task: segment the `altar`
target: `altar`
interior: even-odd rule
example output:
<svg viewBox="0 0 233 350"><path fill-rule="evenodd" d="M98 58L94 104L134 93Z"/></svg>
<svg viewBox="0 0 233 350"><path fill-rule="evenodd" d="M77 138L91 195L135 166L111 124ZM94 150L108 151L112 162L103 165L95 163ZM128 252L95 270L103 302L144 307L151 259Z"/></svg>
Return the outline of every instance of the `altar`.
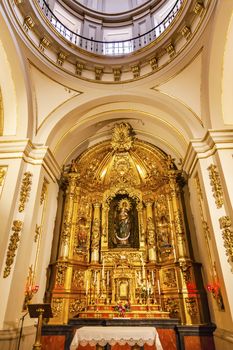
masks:
<svg viewBox="0 0 233 350"><path fill-rule="evenodd" d="M112 320L122 314L133 320L152 319L165 320L177 318L184 324L192 325L208 322L207 300L203 288L200 264L196 263L190 255L189 238L182 188L184 181L181 172L177 170L170 155L165 155L161 150L135 138L135 134L128 123L115 124L111 139L92 147L64 168L59 197L59 214L54 242L58 242L53 253L53 261L49 266L45 300L51 304L53 317L48 323L56 325L68 324L71 320L84 319L90 327L89 319Z"/></svg>
<svg viewBox="0 0 233 350"><path fill-rule="evenodd" d="M105 347L108 343L112 348L117 345L123 348L123 346L127 345L131 347L143 347L143 348L148 346L153 348L153 350L163 350L157 331L154 327L128 327L130 326L122 327L117 326L109 327L96 326L92 327L83 327L76 330L74 337L70 346L70 350L77 350L79 346L85 347L86 345L93 346Z"/></svg>

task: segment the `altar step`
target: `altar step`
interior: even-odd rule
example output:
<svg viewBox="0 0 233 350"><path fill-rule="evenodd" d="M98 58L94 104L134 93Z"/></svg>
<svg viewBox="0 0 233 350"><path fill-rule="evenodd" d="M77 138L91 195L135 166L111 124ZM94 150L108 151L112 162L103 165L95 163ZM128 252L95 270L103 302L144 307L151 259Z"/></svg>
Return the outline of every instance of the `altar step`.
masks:
<svg viewBox="0 0 233 350"><path fill-rule="evenodd" d="M164 318L169 319L169 312L167 312L160 310L160 305L156 304L146 305L131 305L129 313L125 311L124 316L119 314L118 312L114 310L115 305L97 304L99 305L88 305L85 311L80 312L77 316L80 318L112 318L110 319L117 318L128 318L133 319L148 318Z"/></svg>

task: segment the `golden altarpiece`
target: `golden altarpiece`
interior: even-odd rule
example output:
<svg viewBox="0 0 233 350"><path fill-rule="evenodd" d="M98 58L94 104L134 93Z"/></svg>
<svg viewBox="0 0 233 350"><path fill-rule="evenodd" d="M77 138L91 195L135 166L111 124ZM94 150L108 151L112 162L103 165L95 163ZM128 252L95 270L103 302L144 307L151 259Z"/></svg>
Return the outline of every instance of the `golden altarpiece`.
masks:
<svg viewBox="0 0 233 350"><path fill-rule="evenodd" d="M56 324L65 323L73 317L92 318L112 318L117 316L114 307L117 303L129 301L131 305L130 312L126 315L133 318L167 318L172 317L179 318L183 324L198 324L207 322L206 302L199 264L193 261L189 234L182 196L183 179L180 171L176 169L172 158L157 148L136 138L130 125L126 123L115 124L111 140L105 141L91 148L85 152L64 169L62 178L57 222L54 237L52 257L48 273L47 289L45 299L51 301L54 317L51 321Z"/></svg>

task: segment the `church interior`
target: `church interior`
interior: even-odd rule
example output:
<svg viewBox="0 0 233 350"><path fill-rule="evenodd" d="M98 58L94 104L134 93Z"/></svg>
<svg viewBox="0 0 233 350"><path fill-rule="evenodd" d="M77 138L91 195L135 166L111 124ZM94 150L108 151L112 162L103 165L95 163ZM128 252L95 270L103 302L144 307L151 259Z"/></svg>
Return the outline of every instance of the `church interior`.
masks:
<svg viewBox="0 0 233 350"><path fill-rule="evenodd" d="M99 350L103 349L122 350L231 350L233 346L233 139L233 0L0 0L0 242L0 350ZM86 330L85 338L76 342L79 332ZM129 342L121 343L124 332L128 332ZM105 333L99 341L95 340L101 330ZM107 342L108 331L115 332ZM155 338L151 344L150 330Z"/></svg>

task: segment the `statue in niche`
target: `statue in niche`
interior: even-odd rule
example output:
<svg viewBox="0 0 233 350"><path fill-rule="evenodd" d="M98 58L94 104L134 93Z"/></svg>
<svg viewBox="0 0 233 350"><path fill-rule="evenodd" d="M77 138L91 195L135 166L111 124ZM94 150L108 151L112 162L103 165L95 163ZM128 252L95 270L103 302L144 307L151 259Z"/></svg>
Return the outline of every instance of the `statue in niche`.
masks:
<svg viewBox="0 0 233 350"><path fill-rule="evenodd" d="M160 218L160 222L158 226L159 230L158 235L158 242L161 247L171 247L170 240L170 234L168 221L165 215L162 215Z"/></svg>
<svg viewBox="0 0 233 350"><path fill-rule="evenodd" d="M119 244L125 245L129 243L129 239L131 231L131 225L130 214L131 204L129 200L125 198L119 201L119 203L118 207L119 211L116 213L115 230L115 236Z"/></svg>
<svg viewBox="0 0 233 350"><path fill-rule="evenodd" d="M77 239L77 248L83 250L85 250L87 242L87 231L88 229L86 219L82 217L78 222Z"/></svg>
<svg viewBox="0 0 233 350"><path fill-rule="evenodd" d="M108 235L109 239L109 248L139 248L139 238L138 217L138 213L136 207L136 201L128 196L119 194L114 198L113 198L110 204L109 219L109 231Z"/></svg>

